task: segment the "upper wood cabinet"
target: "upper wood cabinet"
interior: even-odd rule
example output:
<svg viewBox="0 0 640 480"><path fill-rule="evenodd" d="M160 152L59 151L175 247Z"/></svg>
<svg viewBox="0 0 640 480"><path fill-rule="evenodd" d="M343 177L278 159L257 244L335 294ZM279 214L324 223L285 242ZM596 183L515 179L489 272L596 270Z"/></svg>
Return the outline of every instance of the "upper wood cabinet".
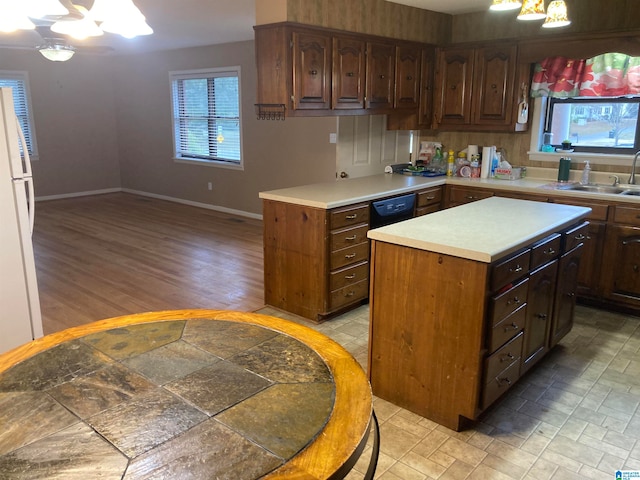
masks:
<svg viewBox="0 0 640 480"><path fill-rule="evenodd" d="M441 49L438 53L436 75L435 128L454 128L458 130L499 131L523 131L527 129L527 124L517 123L517 114L521 84L528 85L529 66L517 64L517 45L493 45L475 48L469 47L454 47Z"/></svg>
<svg viewBox="0 0 640 480"><path fill-rule="evenodd" d="M366 96L366 108L371 109L392 109L394 106L395 68L395 46L389 43L375 42L367 42L366 69L367 69Z"/></svg>
<svg viewBox="0 0 640 480"><path fill-rule="evenodd" d="M333 64L332 87L332 108L345 110L364 109L364 99L366 42L362 39L350 36L333 36Z"/></svg>
<svg viewBox="0 0 640 480"><path fill-rule="evenodd" d="M411 109L416 110L419 106L420 96L421 74L422 49L418 46L412 45L396 46L395 61L395 98L394 105L396 109Z"/></svg>
<svg viewBox="0 0 640 480"><path fill-rule="evenodd" d="M321 109L328 109L331 105L331 38L327 35L304 32L292 32L293 90L292 101L294 110Z"/></svg>

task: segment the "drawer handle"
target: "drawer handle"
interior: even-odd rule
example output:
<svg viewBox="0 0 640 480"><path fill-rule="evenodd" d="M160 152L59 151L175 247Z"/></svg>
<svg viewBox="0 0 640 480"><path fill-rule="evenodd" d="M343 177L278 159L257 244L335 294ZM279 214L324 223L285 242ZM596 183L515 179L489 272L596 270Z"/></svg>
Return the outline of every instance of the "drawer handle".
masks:
<svg viewBox="0 0 640 480"><path fill-rule="evenodd" d="M555 255L557 252L552 248L550 248L542 252L548 255Z"/></svg>
<svg viewBox="0 0 640 480"><path fill-rule="evenodd" d="M509 352L502 356L500 360L501 362L510 361L515 359L515 357Z"/></svg>
<svg viewBox="0 0 640 480"><path fill-rule="evenodd" d="M345 219L350 220L356 219L357 218L357 214L349 214L351 215L347 215L346 214Z"/></svg>
<svg viewBox="0 0 640 480"><path fill-rule="evenodd" d="M356 276L356 274L351 274L349 275L345 275L344 279L350 280L354 279Z"/></svg>
<svg viewBox="0 0 640 480"><path fill-rule="evenodd" d="M356 240L357 236L358 235L353 235L349 237L344 238L348 241L352 241Z"/></svg>
<svg viewBox="0 0 640 480"><path fill-rule="evenodd" d="M585 235L581 234L574 236L574 239L579 241L583 240L587 238Z"/></svg>
<svg viewBox="0 0 640 480"><path fill-rule="evenodd" d="M343 295L346 297L351 297L355 295L355 292L354 291L350 291L346 293Z"/></svg>
<svg viewBox="0 0 640 480"><path fill-rule="evenodd" d="M504 328L504 331L507 332L510 330L517 330L520 328L516 323L512 323L512 324Z"/></svg>
<svg viewBox="0 0 640 480"><path fill-rule="evenodd" d="M541 320L546 320L547 318L547 314L543 313L539 313L535 315L535 316Z"/></svg>
<svg viewBox="0 0 640 480"><path fill-rule="evenodd" d="M509 306L513 304L517 304L521 302L521 300L516 296L509 300L508 300L506 304Z"/></svg>
<svg viewBox="0 0 640 480"><path fill-rule="evenodd" d="M506 378L500 378L498 379L498 383L499 385L503 385L505 384L508 386L510 386L512 383L508 377L504 377Z"/></svg>
<svg viewBox="0 0 640 480"><path fill-rule="evenodd" d="M433 196L427 196L426 198L429 202L429 200L433 200L437 197Z"/></svg>
<svg viewBox="0 0 640 480"><path fill-rule="evenodd" d="M353 254L345 254L345 259L351 259L356 257L356 253L351 253Z"/></svg>
<svg viewBox="0 0 640 480"><path fill-rule="evenodd" d="M510 268L509 271L511 273L518 273L523 271L523 267L517 264L515 268Z"/></svg>
<svg viewBox="0 0 640 480"><path fill-rule="evenodd" d="M471 200L475 200L477 197L470 195L469 195L465 197L466 199Z"/></svg>

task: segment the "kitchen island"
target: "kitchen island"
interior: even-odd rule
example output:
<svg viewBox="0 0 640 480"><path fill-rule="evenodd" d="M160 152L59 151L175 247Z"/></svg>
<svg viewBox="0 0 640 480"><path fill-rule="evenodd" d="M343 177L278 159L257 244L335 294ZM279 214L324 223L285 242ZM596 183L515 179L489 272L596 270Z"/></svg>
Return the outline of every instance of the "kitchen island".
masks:
<svg viewBox="0 0 640 480"><path fill-rule="evenodd" d="M455 430L461 430L500 397L521 375L535 364L571 329L578 267L588 222L582 222L591 209L583 207L493 197L369 231L368 236L371 240L369 378L375 395Z"/></svg>

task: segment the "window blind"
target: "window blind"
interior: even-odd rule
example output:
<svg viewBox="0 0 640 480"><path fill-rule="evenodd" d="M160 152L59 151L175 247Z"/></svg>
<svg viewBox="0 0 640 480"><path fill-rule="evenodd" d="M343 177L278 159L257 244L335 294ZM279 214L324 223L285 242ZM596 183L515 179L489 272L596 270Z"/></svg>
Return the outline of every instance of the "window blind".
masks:
<svg viewBox="0 0 640 480"><path fill-rule="evenodd" d="M174 126L175 157L186 159L223 161L240 164L241 148L239 94L239 77L237 71L210 71L208 72L184 73L172 74L172 87Z"/></svg>
<svg viewBox="0 0 640 480"><path fill-rule="evenodd" d="M24 134L30 156L35 156L35 144L32 124L30 116L29 100L27 93L27 86L26 75L21 73L9 73L0 71L0 87L10 87L13 91L14 109L20 125ZM20 152L22 155L22 147L20 144Z"/></svg>

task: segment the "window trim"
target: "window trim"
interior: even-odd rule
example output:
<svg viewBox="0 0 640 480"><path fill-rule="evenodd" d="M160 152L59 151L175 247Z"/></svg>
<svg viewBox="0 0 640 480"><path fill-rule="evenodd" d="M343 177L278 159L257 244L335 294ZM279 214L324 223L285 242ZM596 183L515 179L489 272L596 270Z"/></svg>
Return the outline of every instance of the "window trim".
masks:
<svg viewBox="0 0 640 480"><path fill-rule="evenodd" d="M172 129L172 137L173 159L175 163L187 164L230 169L235 170L244 170L243 131L242 106L242 89L241 66L236 64L235 66L215 67L200 69L169 71L170 106ZM228 76L237 76L238 80L238 110L239 132L239 144L240 158L238 162L209 159L185 158L178 155L176 149L176 116L174 110L174 93L173 84L174 80L194 78L203 78L209 76L216 76L216 73L229 73L234 75L225 75Z"/></svg>
<svg viewBox="0 0 640 480"><path fill-rule="evenodd" d="M31 147L29 155L31 161L37 161L39 158L39 152L36 137L36 131L32 105L32 98L30 88L30 83L28 71L0 70L0 78L22 81L24 86L24 92L26 101L27 113L27 122L29 130L28 135Z"/></svg>

